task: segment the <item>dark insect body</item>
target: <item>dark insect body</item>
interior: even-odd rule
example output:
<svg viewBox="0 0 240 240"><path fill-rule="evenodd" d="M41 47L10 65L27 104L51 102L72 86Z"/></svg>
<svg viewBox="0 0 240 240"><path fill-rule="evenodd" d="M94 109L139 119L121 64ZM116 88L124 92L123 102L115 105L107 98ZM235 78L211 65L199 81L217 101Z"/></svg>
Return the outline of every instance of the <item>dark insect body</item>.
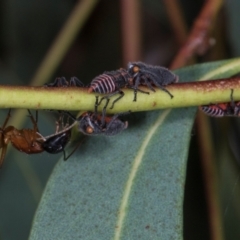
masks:
<svg viewBox="0 0 240 240"><path fill-rule="evenodd" d="M137 101L137 93L138 91L142 93L148 94L150 93L139 89L139 86L146 86L153 91L155 91L154 86L158 87L169 94L172 99L173 95L163 86L178 82L178 76L177 76L166 68L162 67L148 65L141 62L133 62L128 64L128 70L124 69L120 69L115 71L109 71L102 74L94 78L90 84L89 93L94 92L102 94L109 94L101 99L100 104L103 99L108 99L114 95L119 94L120 96L115 99L112 104L110 108L112 109L115 103L123 97L124 93L121 89L125 87L129 88L134 90L134 97L133 101Z"/></svg>
<svg viewBox="0 0 240 240"><path fill-rule="evenodd" d="M0 129L0 148L2 148L2 150L0 160L0 167L2 166L6 152L8 144L11 143L13 147L17 149L18 151L27 153L28 154L34 154L39 153L44 151L42 147L43 140L41 135L38 130L37 123L37 111L36 114L36 119L34 119L30 111L28 110L32 124L33 124L33 129L23 129L19 130L12 126L10 126L6 127L8 121L9 121L11 109L10 108L6 119L3 125Z"/></svg>
<svg viewBox="0 0 240 240"><path fill-rule="evenodd" d="M137 99L137 91L139 91L138 87L142 85L142 86L146 86L153 91L155 91L153 87L157 87L169 94L170 97L173 98L173 95L165 88L164 87L170 84L178 82L178 76L166 68L157 66L153 66L140 62L130 62L128 65L128 72L129 74L132 78L132 82L129 82L129 87L133 88L134 90L134 101L138 100Z"/></svg>
<svg viewBox="0 0 240 240"><path fill-rule="evenodd" d="M81 115L78 119L74 118L69 112L68 115L76 121L78 122L77 125L79 131L86 135L103 135L110 136L115 135L121 132L128 127L128 123L126 120L125 122L119 119L118 117L125 114L129 114L128 113L122 113L116 114L112 116L106 116L106 107L107 105L103 108L102 114L101 114L97 112L97 108L99 104L98 99L98 97L96 97L95 110L94 112L86 112ZM108 99L107 103L108 105L109 100Z"/></svg>
<svg viewBox="0 0 240 240"><path fill-rule="evenodd" d="M200 106L200 109L206 114L213 117L222 117L226 115L226 113L229 103L222 103L218 104L213 104Z"/></svg>
<svg viewBox="0 0 240 240"><path fill-rule="evenodd" d="M51 154L56 154L62 152L63 152L65 162L70 156L70 155L66 157L65 150L64 150L67 144L70 140L71 136L71 130L68 130L62 133L58 134L57 134L53 136L48 138L47 140L42 143L42 148L47 152Z"/></svg>
<svg viewBox="0 0 240 240"><path fill-rule="evenodd" d="M67 81L65 77L59 77L55 79L53 83L48 83L43 86L50 87L82 87L85 85L76 77L71 77L69 81Z"/></svg>
<svg viewBox="0 0 240 240"><path fill-rule="evenodd" d="M112 71L107 71L100 75L94 78L90 84L90 86L88 90L89 93L94 92L102 94L108 94L108 95L102 98L99 104L100 104L103 99L108 99L113 96L117 94L121 95L113 101L111 108L113 108L114 104L124 96L124 92L120 89L128 86L128 83L131 78L131 77L125 69L118 69L120 70Z"/></svg>
<svg viewBox="0 0 240 240"><path fill-rule="evenodd" d="M51 154L56 154L62 152L63 152L65 162L71 155L72 155L79 146L81 144L78 144L76 148L75 147L71 153L67 157L64 149L70 140L71 136L71 129L75 124L74 122L72 125L68 126L68 125L64 126L62 131L59 132L57 126L56 132L56 133L45 137L45 140L42 146L45 151ZM84 87L84 84L76 77L71 77L69 81L67 81L65 77L59 77L58 79L57 77L53 83L45 84L45 86L50 87ZM65 112L63 111L57 111L61 114ZM55 123L59 126L59 122Z"/></svg>
<svg viewBox="0 0 240 240"><path fill-rule="evenodd" d="M83 114L78 118L79 123L78 126L78 130L84 134L93 136L94 135L103 135L110 136L115 135L121 132L128 127L128 122L125 122L121 121L118 117L123 114L117 114L111 117L107 116L103 117L101 114L97 114L93 112L87 112Z"/></svg>
<svg viewBox="0 0 240 240"><path fill-rule="evenodd" d="M5 157L8 144L11 143L13 147L17 149L18 151L23 152L29 154L36 154L45 151L52 154L57 154L55 153L63 152L64 156L64 160L67 160L71 156L73 152L67 157L66 157L64 149L66 145L69 141L71 136L71 129L75 124L75 123L70 126L68 126L61 131L46 137L43 137L39 132L37 124L38 115L38 111L36 111L36 118L34 119L29 109L28 112L29 116L33 125L33 129L23 129L19 130L12 126L6 126L11 116L10 114L11 110L10 108L5 121L3 125L0 129L0 149L2 149L0 160L0 168L1 168Z"/></svg>
<svg viewBox="0 0 240 240"><path fill-rule="evenodd" d="M238 101L235 102L233 98L233 89L231 89L230 99L231 101L232 102L214 104L204 105L200 106L200 109L206 114L213 117L218 117L231 116L235 116L239 117L240 115L240 102Z"/></svg>
<svg viewBox="0 0 240 240"><path fill-rule="evenodd" d="M63 126L61 131L59 131L59 121L56 122L56 133L51 135L47 136L44 137L44 142L42 143L42 147L44 150L45 151L51 154L56 154L62 152L63 152L64 157L64 161L65 161L75 152L76 148L67 156L66 157L65 149L66 145L67 145L71 138L71 131L72 127L78 122L74 122L72 125L66 124L64 127L62 122L62 126ZM62 117L59 118L62 120ZM62 113L61 110L60 113Z"/></svg>

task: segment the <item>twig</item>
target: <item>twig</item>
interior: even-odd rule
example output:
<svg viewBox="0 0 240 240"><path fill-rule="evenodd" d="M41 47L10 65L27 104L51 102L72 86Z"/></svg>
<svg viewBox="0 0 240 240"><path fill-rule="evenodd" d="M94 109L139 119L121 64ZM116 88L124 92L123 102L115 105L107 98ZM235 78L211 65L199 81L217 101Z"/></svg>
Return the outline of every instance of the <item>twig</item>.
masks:
<svg viewBox="0 0 240 240"><path fill-rule="evenodd" d="M222 227L221 209L218 196L218 192L219 188L217 179L216 164L214 150L211 133L210 127L209 120L203 113L199 112L197 119L198 137L200 147L201 161L202 166L203 170L203 175L205 184L205 188L207 201L209 211L211 239L215 240L219 240L224 239L223 234L224 231Z"/></svg>
<svg viewBox="0 0 240 240"><path fill-rule="evenodd" d="M217 16L222 5L222 0L206 0L206 2L202 10L196 20L191 31L187 40L183 47L180 50L172 63L170 67L171 69L175 69L186 65L187 63L191 58L192 57L197 54L201 55L205 53L209 48L211 45L211 41L210 34L215 22L215 20Z"/></svg>
<svg viewBox="0 0 240 240"><path fill-rule="evenodd" d="M141 58L141 36L140 25L141 27L140 18L140 4L138 0L121 0L121 12L122 18L121 16L122 40L123 51L122 49L123 57L123 65L126 65L129 61L133 61L140 60Z"/></svg>
<svg viewBox="0 0 240 240"><path fill-rule="evenodd" d="M107 111L110 113L116 113L128 111L147 111L166 108L170 108L195 106L219 102L230 102L230 90L234 89L234 100L240 100L240 77L224 79L195 82L178 83L167 86L166 88L173 94L174 98L171 99L169 95L160 89L155 88L155 92L145 87L140 88L151 93L147 95L139 92L137 96L137 101L133 103L133 90L129 89L124 90L125 96L120 101L115 104L113 109ZM0 86L0 108L16 108L39 109L79 110L93 110L95 99L95 94L89 94L85 88L58 88L34 87L6 86ZM103 100L102 108L105 103ZM115 98L111 98L112 102Z"/></svg>
<svg viewBox="0 0 240 240"><path fill-rule="evenodd" d="M207 120L206 116L200 113L197 118L197 125L199 140L201 156L201 161L203 168L203 172L205 183L206 195L208 206L209 212L210 212L209 216L211 239L217 240L223 238L223 232L221 216L220 206L218 198L218 186L215 167L214 165L215 161L214 162L215 157L214 154L212 141L208 119ZM185 66L192 57L197 54L203 54L208 48L210 46L209 41L209 35L214 25L216 17L222 4L222 0L210 0L205 2L205 4L202 10L194 24L191 32L185 44L179 51L177 55L171 65L171 69L177 68L183 66ZM229 97L227 102L229 101L230 95L229 91Z"/></svg>
<svg viewBox="0 0 240 240"><path fill-rule="evenodd" d="M76 36L84 25L94 8L97 4L99 0L82 0L77 3L74 9L69 18L64 25L55 41L53 43L31 81L30 85L36 86L37 85L43 85L51 76L59 65L70 46L74 40ZM17 128L21 126L24 120L25 114L17 110L14 115L16 116L10 120L11 124Z"/></svg>
<svg viewBox="0 0 240 240"><path fill-rule="evenodd" d="M185 41L187 37L187 26L185 22L185 20L182 13L180 5L178 0L165 0L163 1L166 7L167 14L168 14L171 25L174 32L174 36L175 36L177 41L180 46L185 43Z"/></svg>

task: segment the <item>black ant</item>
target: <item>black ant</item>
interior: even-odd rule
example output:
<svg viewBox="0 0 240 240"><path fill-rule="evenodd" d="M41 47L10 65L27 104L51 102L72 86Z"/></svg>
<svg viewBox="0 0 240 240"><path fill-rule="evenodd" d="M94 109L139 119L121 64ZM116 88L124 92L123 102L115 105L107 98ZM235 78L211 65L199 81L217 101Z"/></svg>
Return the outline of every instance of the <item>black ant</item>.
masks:
<svg viewBox="0 0 240 240"><path fill-rule="evenodd" d="M64 150L67 144L70 140L71 136L71 131L72 127L78 122L74 122L74 123L70 125L66 124L60 132L59 129L59 122L60 121L56 122L57 127L56 129L56 133L48 136L44 137L44 141L42 144L42 148L47 152L51 154L56 154L62 152L63 152L64 157L64 161L66 161L75 151L79 146L81 142L78 144L68 156L66 156L65 150Z"/></svg>
<svg viewBox="0 0 240 240"><path fill-rule="evenodd" d="M66 145L69 141L71 136L71 129L76 123L66 127L61 131L51 135L44 137L40 134L37 124L38 115L38 111L36 111L36 118L34 119L29 109L28 112L29 116L33 125L33 129L25 129L17 130L14 126L10 126L6 127L7 123L11 117L10 113L12 109L9 109L7 117L3 125L0 129L0 148L2 148L0 159L0 168L1 168L5 157L8 144L11 142L12 146L21 152L24 152L28 154L36 154L45 151L49 153L54 154L61 152L63 152L64 156L64 160L66 160L73 154L76 149L73 150L71 154L66 157L64 149Z"/></svg>

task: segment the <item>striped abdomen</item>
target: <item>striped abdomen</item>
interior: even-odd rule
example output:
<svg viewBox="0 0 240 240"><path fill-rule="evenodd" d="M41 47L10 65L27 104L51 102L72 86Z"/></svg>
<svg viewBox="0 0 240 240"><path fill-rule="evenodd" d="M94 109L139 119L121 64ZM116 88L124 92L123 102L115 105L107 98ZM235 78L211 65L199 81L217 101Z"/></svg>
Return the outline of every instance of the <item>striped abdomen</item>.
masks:
<svg viewBox="0 0 240 240"><path fill-rule="evenodd" d="M213 105L206 105L200 106L200 109L206 114L213 117L222 117L226 115L226 113L227 112L223 111L227 109L224 109L217 105L211 104Z"/></svg>
<svg viewBox="0 0 240 240"><path fill-rule="evenodd" d="M108 93L112 93L119 90L121 88L122 88L127 85L131 77L125 69L119 69L119 70L107 72L105 72L102 74L94 78L91 83L88 92L92 92L103 93L103 94Z"/></svg>
<svg viewBox="0 0 240 240"><path fill-rule="evenodd" d="M106 74L102 74L93 79L90 86L89 91L89 92L106 93L110 93L115 91L116 89L115 82L113 77Z"/></svg>

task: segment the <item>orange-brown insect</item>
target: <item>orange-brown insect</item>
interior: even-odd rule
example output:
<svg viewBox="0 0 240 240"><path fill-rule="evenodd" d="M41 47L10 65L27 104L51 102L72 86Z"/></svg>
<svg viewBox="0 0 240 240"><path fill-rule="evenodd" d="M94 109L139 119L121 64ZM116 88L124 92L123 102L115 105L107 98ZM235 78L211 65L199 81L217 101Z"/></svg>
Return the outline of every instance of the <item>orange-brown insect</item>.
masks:
<svg viewBox="0 0 240 240"><path fill-rule="evenodd" d="M14 127L15 126L10 126L6 127L7 124L11 116L10 114L11 110L10 108L6 119L3 125L0 129L0 150L2 147L2 150L0 158L0 168L2 166L6 152L8 144L11 142L12 146L16 148L19 151L24 152L28 154L34 154L39 153L45 151L42 147L42 142L43 144L44 140L42 136L39 132L37 125L37 118L38 116L36 111L36 119L34 119L30 111L28 110L30 116L29 116L33 125L33 129L23 129L19 130Z"/></svg>

